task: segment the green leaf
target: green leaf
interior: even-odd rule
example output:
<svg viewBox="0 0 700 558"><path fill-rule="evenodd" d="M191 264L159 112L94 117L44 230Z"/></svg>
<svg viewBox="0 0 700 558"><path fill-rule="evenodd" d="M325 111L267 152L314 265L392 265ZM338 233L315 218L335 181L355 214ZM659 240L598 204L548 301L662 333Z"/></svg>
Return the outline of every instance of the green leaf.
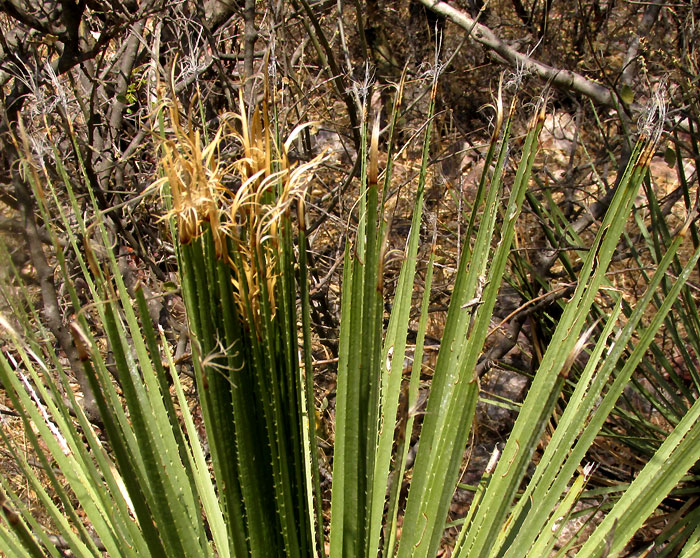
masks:
<svg viewBox="0 0 700 558"><path fill-rule="evenodd" d="M672 143L669 142L664 152L664 160L669 167L673 168L676 164L676 152Z"/></svg>
<svg viewBox="0 0 700 558"><path fill-rule="evenodd" d="M165 281L167 282L162 283L162 288L167 292L172 292L179 291L179 287L176 283L169 281Z"/></svg>
<svg viewBox="0 0 700 558"><path fill-rule="evenodd" d="M624 84L620 91L620 97L625 104L629 105L633 102L635 95L634 91L628 84Z"/></svg>

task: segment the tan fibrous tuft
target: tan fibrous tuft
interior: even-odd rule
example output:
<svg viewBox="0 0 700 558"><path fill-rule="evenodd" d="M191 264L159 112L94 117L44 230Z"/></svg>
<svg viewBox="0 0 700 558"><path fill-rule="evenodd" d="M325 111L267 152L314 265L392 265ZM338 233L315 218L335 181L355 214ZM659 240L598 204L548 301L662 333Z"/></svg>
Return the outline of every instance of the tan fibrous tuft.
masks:
<svg viewBox="0 0 700 558"><path fill-rule="evenodd" d="M304 164L290 164L288 153L292 143L310 123L297 126L281 146L272 139L273 131L267 112L267 104L254 110L249 118L242 96L239 100L239 113L221 114L219 127L213 138L204 142L192 119L192 109L185 120L181 116L177 98L172 94L165 104L170 127L167 136L161 140L160 161L164 176L152 186L161 190L167 186L172 197L172 207L165 217L176 219L180 244L189 244L207 231L211 231L217 257L231 265L235 273L236 290L239 294L244 281L251 301L257 306L256 298L266 291L271 309L275 308L274 291L281 220L295 204L301 209L313 170L321 163L324 153ZM236 148L236 155L232 155L232 148Z"/></svg>

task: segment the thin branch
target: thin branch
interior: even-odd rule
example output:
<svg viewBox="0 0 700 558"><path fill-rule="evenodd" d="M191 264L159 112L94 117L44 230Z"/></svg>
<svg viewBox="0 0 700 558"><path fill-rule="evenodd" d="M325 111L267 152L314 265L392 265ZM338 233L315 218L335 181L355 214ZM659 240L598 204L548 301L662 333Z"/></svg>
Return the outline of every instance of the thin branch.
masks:
<svg viewBox="0 0 700 558"><path fill-rule="evenodd" d="M258 36L255 22L256 12L256 4L255 0L245 0L244 17L245 26L244 33L244 69L245 89L246 99L252 100L252 95L254 68L254 58L255 46Z"/></svg>
<svg viewBox="0 0 700 558"><path fill-rule="evenodd" d="M636 35L632 40L625 58L624 67L620 80L622 84L630 85L637 71L637 65L636 61L638 57L641 38L647 35L657 20L662 6L662 0L656 0L648 4L637 30Z"/></svg>

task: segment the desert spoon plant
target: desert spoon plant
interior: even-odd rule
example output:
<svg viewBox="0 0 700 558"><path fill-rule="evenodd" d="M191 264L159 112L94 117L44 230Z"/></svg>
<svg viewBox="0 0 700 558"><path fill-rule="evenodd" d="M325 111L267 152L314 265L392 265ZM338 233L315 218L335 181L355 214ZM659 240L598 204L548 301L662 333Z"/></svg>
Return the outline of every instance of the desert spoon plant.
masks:
<svg viewBox="0 0 700 558"><path fill-rule="evenodd" d="M48 556L172 557L229 556L433 557L438 552L480 394L476 366L483 349L535 161L546 104L536 104L516 163L509 159L515 99L506 109L500 92L495 103L496 119L459 264L412 470L406 474L406 462L416 414L434 257L427 264L402 437L395 440L421 234L437 76L433 85L411 225L388 323L384 327L384 261L391 221L385 209L391 186L402 81L398 87L388 141L387 168L379 172L379 120L363 110L360 185L355 231L346 244L342 287L332 495L329 511L321 497L315 435L311 320L305 215L306 188L321 157L294 167L287 151L302 128L295 129L285 141L267 96L261 107L221 117L221 126L209 140L192 115L183 116L174 94L158 115L162 177L155 183L170 210L166 217L175 243L190 332L194 371L211 461L201 441L191 407L165 337L153 327L143 289L128 290L121 277L108 230L95 204L93 221L85 221L72 184L56 150L55 163L62 185L32 160L27 138L18 133L25 178L34 190L50 232L58 266L75 312L70 327L101 412L101 426L88 422L70 385L70 372L54 349L19 273L1 285L12 312L0 318L6 345L0 357L0 381L37 460L31 460L3 426L1 439L42 507L40 522L3 476L0 480L0 544L7 557ZM621 297L605 276L657 143L658 128L644 128L591 249L582 253L578 282L539 366L508 440L484 473L454 546L454 556L550 556L592 470L583 459L700 257L696 248L648 323L641 322L684 238L675 237L631 315L621 324L617 303L602 322L588 322L589 309L602 292L615 302ZM616 556L698 458L700 403L691 406L647 465L576 551L581 557ZM574 388L534 470L528 470L566 382ZM78 293L58 235L65 234L89 296L88 303ZM693 556L700 542L699 527L686 535L680 556ZM584 373L569 377L572 361L585 353ZM620 368L615 367L631 339L636 348ZM411 480L405 503L401 491L404 479ZM230 159L232 144L241 151Z"/></svg>
<svg viewBox="0 0 700 558"><path fill-rule="evenodd" d="M177 104L169 107L174 137L163 145L164 182L172 196L172 212L178 228L179 261L195 356L198 385L214 466L231 539L237 555L244 555L253 549L264 549L264 555L308 556L314 549L314 479L311 440L315 440L314 420L309 420L309 409L313 409L312 375L303 373L311 369L308 289L303 248L297 261L293 244L295 237L302 248L306 244L304 235L305 187L310 171L321 158L291 169L286 151L303 127L296 128L284 144L280 144L266 105L254 112L249 123L242 98L240 112L233 121L226 121L209 144L202 148L200 136L189 121L186 130L180 125ZM235 137L243 147L242 157L229 169L217 158L219 143ZM227 188L223 180L233 173L241 180L235 193ZM292 230L291 211L298 213L298 230ZM297 300L301 300L302 324L298 328ZM306 358L302 364L299 359L300 343Z"/></svg>

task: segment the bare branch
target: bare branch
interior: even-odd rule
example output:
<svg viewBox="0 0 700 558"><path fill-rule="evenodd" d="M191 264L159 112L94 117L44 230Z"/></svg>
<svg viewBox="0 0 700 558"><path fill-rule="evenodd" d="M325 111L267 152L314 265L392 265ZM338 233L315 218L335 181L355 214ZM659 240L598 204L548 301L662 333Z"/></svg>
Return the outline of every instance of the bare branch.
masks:
<svg viewBox="0 0 700 558"><path fill-rule="evenodd" d="M470 32L470 38L488 48L513 66L534 74L560 88L576 92L589 98L601 105L614 106L614 96L608 88L575 72L552 67L514 49L496 35L491 29L480 23L466 13L445 2L437 0L420 0L425 6Z"/></svg>
<svg viewBox="0 0 700 558"><path fill-rule="evenodd" d="M24 222L24 235L29 249L29 253L38 278L42 299L44 316L49 329L56 339L59 346L65 354L70 364L70 368L80 384L83 394L82 405L86 415L91 422L100 424L101 420L96 400L69 332L63 321L63 316L59 306L58 297L54 280L54 273L47 260L41 244L40 235L35 218L32 198L26 185L21 182L18 175L14 173L16 194L18 199L22 205Z"/></svg>

